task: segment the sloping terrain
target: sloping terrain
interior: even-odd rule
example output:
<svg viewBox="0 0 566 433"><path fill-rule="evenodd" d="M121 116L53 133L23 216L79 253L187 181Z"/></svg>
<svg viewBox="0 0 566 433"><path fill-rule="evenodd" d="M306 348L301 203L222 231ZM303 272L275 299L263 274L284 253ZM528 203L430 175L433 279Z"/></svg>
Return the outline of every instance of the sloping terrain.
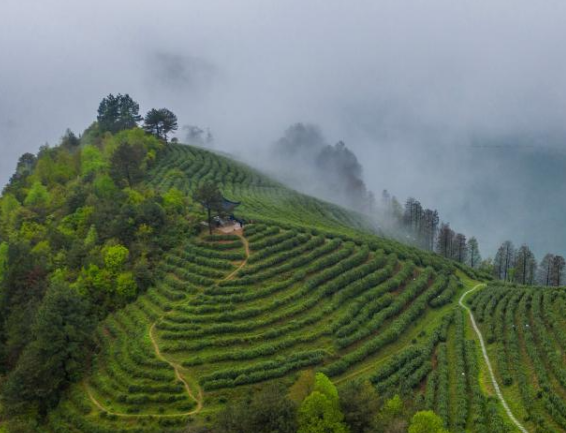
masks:
<svg viewBox="0 0 566 433"><path fill-rule="evenodd" d="M466 313L456 304L460 293L476 284L475 278L436 256L371 235L364 218L338 207L291 191L248 167L218 155L192 147L171 144L152 173L151 182L164 190L174 186L189 195L205 179L217 181L226 197L243 202L236 213L248 221L243 230L230 234L201 235L179 240L178 246L167 253L159 268L159 282L125 308L107 318L96 331L99 349L86 380L73 387L57 409L49 415L51 432L178 432L194 418L205 419L229 400L242 396L248 390L274 378L292 384L299 370L313 368L324 372L338 385L357 378L368 378L383 396L401 393L421 407L434 409L454 432L472 431L511 432L498 404L479 380L483 367L474 337L466 324Z"/></svg>
<svg viewBox="0 0 566 433"><path fill-rule="evenodd" d="M534 431L557 432L566 430L566 371L564 365L566 353L566 340L564 314L566 303L566 291L562 288L531 288L494 285L478 293L471 301L471 307L486 339L489 353L511 409L525 420L527 427Z"/></svg>

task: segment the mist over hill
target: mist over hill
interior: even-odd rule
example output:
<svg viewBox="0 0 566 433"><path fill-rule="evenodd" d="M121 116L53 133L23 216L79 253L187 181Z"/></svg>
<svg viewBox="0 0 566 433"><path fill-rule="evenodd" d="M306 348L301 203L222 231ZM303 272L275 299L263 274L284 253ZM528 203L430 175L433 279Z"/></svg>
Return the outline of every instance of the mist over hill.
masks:
<svg viewBox="0 0 566 433"><path fill-rule="evenodd" d="M545 160L548 151L492 152L466 149L472 141L496 143L503 137L533 142L537 149L550 143L560 145L565 134L566 64L554 48L565 32L561 18L566 12L564 3L551 2L533 10L531 2L499 0L488 4L460 4L439 0L407 6L390 0L357 6L335 2L293 2L285 6L250 0L241 5L220 1L160 5L159 19L155 19L154 4L147 2L77 2L58 0L28 8L27 2L8 0L3 3L0 18L0 51L9 59L0 72L0 183L5 185L20 155L27 151L36 152L40 144L57 142L66 127L81 132L88 124L101 95L120 92L135 94L142 106L167 106L179 116L180 124L211 128L216 148L255 159L275 142L287 127L297 121L319 125L332 146L341 140L360 160L367 189L377 194L386 188L403 200L412 195L439 212L461 231L478 236L489 254L502 238L512 237L516 243L527 241L538 251L545 250L563 251L562 228L555 216L562 212L559 201L538 192L548 177L532 163L521 163L521 159ZM548 210L548 217L540 224L532 217L540 207ZM559 158L549 156L559 181ZM514 181L510 173L527 170Z"/></svg>

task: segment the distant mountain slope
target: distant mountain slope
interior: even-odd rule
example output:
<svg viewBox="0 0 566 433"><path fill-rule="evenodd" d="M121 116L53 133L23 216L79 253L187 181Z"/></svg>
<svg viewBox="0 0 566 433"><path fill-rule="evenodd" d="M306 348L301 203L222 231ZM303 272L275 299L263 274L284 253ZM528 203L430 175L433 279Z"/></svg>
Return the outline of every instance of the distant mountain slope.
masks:
<svg viewBox="0 0 566 433"><path fill-rule="evenodd" d="M454 431L486 431L487 426L502 426L498 431L507 431L499 406L485 395L478 382L480 366L476 345L467 333L463 311L456 306L457 294L475 283L452 263L431 254L368 234L362 218L343 209L290 190L243 165L213 153L188 146L169 145L151 174L151 183L167 191L172 185L189 194L204 179L214 179L228 198L242 202L237 215L253 221L240 233L191 236L180 240L178 246L167 253L158 268L158 282L138 299L102 322L97 331L98 354L86 379L72 388L56 410L49 415L49 432L181 432L192 417L204 422L228 401L242 396L250 389L272 379L292 384L301 369L314 368L323 371L339 385L358 378L370 379L382 395L401 393L420 407L433 408Z"/></svg>

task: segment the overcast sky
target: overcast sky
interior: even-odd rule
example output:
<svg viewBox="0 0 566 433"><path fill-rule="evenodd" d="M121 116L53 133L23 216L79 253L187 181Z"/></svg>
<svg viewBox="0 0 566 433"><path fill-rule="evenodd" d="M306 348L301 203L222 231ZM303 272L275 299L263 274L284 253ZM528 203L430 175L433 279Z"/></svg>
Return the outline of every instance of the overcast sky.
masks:
<svg viewBox="0 0 566 433"><path fill-rule="evenodd" d="M566 128L566 24L566 2L518 0L461 1L447 0L408 1L258 0L223 1L67 0L0 0L0 184L4 184L14 170L18 156L47 142L55 144L68 126L79 133L94 120L99 100L109 93L130 93L140 104L142 112L154 107L167 107L177 113L180 123L210 127L216 138L216 147L245 155L249 149L268 146L294 121L318 123L330 142L344 140L360 157L368 187L378 192L386 188L400 196L415 195L427 206L436 206L460 230L474 231L487 243L499 242L509 234L496 206L487 210L469 202L466 187L498 170L499 165L491 163L462 167L469 159L457 157L472 140L498 140L502 137L556 137L559 144ZM506 185L496 196L515 194L512 184L495 177L492 182ZM521 194L511 201L519 211L530 205ZM519 218L513 233L528 228ZM443 162L445 145L452 150ZM495 212L497 217L493 222L484 219ZM456 186L447 181L449 177L458 178ZM492 231L488 241L487 221Z"/></svg>

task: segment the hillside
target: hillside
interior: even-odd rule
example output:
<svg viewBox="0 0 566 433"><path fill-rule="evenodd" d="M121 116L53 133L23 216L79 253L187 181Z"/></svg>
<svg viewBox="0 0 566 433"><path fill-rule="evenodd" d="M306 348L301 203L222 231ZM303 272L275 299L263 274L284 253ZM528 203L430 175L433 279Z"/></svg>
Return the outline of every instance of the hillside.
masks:
<svg viewBox="0 0 566 433"><path fill-rule="evenodd" d="M174 186L188 195L206 178L218 182L225 197L243 202L236 215L250 221L241 233L188 235L166 254L157 267L157 282L130 304L107 317L96 329L97 353L84 380L73 386L49 417L49 432L178 432L189 422L208 422L225 403L245 396L247 392L277 378L291 386L299 371L312 368L325 373L339 386L357 378L369 379L383 397L399 393L416 407L434 409L452 431L503 432L512 431L485 378L485 366L463 310L456 305L461 292L478 284L471 272L436 256L369 234L362 218L336 206L294 192L239 163L196 147L168 144L149 175L149 183L165 192Z"/></svg>

